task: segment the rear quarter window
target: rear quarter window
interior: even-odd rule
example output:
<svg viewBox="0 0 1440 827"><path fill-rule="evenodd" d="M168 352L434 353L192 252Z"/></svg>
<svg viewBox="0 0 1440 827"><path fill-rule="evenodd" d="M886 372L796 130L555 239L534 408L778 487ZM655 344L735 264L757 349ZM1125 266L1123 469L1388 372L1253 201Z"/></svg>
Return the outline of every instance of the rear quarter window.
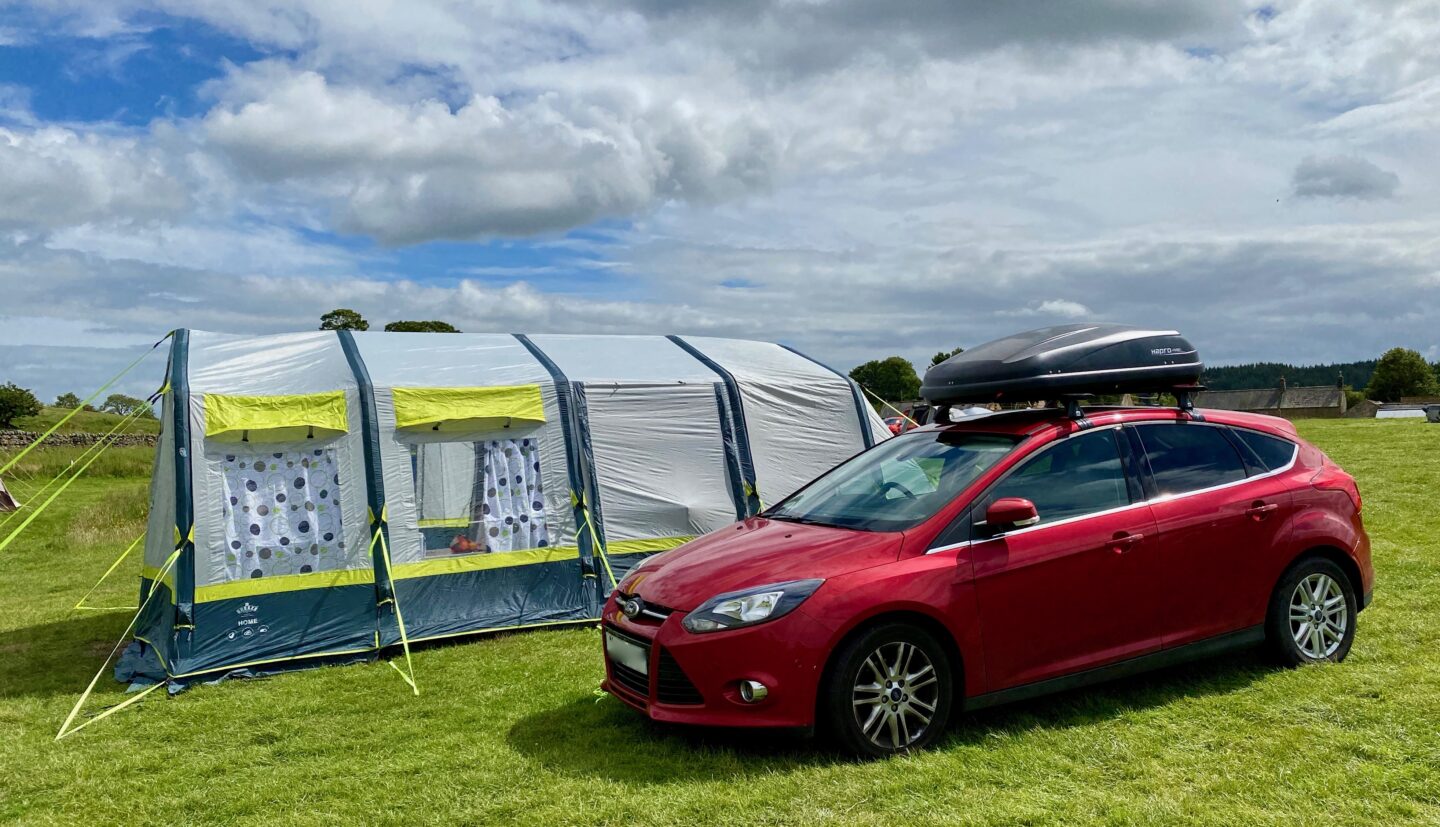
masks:
<svg viewBox="0 0 1440 827"><path fill-rule="evenodd" d="M1298 446L1294 443L1284 439L1239 428L1234 428L1233 432L1246 446L1250 448L1268 470L1272 471L1287 466L1294 457Z"/></svg>
<svg viewBox="0 0 1440 827"><path fill-rule="evenodd" d="M1247 473L1240 455L1219 428L1205 425L1177 424L1139 425L1134 428L1141 440L1158 493L1163 496L1188 492L1246 479Z"/></svg>

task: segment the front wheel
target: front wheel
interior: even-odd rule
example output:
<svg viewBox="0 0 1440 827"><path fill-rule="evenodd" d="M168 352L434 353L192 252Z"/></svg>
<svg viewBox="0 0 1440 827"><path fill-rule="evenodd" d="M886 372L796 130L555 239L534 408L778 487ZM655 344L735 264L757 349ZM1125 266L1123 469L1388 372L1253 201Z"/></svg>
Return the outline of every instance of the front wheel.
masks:
<svg viewBox="0 0 1440 827"><path fill-rule="evenodd" d="M953 694L952 670L942 645L927 631L907 624L894 623L873 628L843 644L823 691L826 723L830 734L849 752L870 757L882 757L921 748L932 742L943 730L949 718Z"/></svg>
<svg viewBox="0 0 1440 827"><path fill-rule="evenodd" d="M1267 617L1267 640L1274 655L1284 664L1294 666L1325 661L1340 662L1346 657L1354 640L1357 603L1353 587L1345 573L1332 561L1319 557L1302 560L1285 573L1272 596Z"/></svg>

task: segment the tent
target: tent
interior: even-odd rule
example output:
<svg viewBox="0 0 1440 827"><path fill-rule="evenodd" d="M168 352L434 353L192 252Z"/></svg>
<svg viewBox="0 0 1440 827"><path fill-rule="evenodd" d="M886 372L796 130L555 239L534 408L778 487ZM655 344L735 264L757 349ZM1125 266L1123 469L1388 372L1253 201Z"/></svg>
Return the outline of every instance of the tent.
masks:
<svg viewBox="0 0 1440 827"><path fill-rule="evenodd" d="M0 512L8 512L17 510L20 506L7 490L2 479L0 479Z"/></svg>
<svg viewBox="0 0 1440 827"><path fill-rule="evenodd" d="M179 330L173 335L154 473L135 639L115 669L118 678L172 682L307 663L369 658L394 643L596 619L608 590L639 560L754 513L889 433L851 380L783 345L703 337L314 332L252 337Z"/></svg>

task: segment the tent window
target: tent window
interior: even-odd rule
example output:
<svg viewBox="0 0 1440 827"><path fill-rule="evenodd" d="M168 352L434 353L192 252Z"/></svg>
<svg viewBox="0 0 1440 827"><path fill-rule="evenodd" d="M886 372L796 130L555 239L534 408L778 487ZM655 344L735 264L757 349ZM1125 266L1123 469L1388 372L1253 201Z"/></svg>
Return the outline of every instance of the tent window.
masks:
<svg viewBox="0 0 1440 827"><path fill-rule="evenodd" d="M428 443L411 445L416 494L418 523L427 557L490 552L506 552L549 546L538 445L534 439L519 438L457 443Z"/></svg>
<svg viewBox="0 0 1440 827"><path fill-rule="evenodd" d="M331 448L290 451L227 452L223 457L225 550L227 580L296 574L345 568L346 559L341 516L339 478L335 454Z"/></svg>

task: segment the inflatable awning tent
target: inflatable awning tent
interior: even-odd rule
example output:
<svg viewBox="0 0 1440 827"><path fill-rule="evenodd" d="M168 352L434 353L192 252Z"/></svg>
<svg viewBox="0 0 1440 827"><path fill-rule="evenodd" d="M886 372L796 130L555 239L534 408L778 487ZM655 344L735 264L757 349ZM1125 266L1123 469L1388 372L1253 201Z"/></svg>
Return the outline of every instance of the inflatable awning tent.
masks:
<svg viewBox="0 0 1440 827"><path fill-rule="evenodd" d="M173 336L153 483L136 639L117 667L117 677L185 682L201 676L272 669L296 661L363 659L400 641L401 621L409 641L594 619L614 582L638 560L755 513L889 432L849 379L782 345L702 337L312 332L251 338L180 330Z"/></svg>

